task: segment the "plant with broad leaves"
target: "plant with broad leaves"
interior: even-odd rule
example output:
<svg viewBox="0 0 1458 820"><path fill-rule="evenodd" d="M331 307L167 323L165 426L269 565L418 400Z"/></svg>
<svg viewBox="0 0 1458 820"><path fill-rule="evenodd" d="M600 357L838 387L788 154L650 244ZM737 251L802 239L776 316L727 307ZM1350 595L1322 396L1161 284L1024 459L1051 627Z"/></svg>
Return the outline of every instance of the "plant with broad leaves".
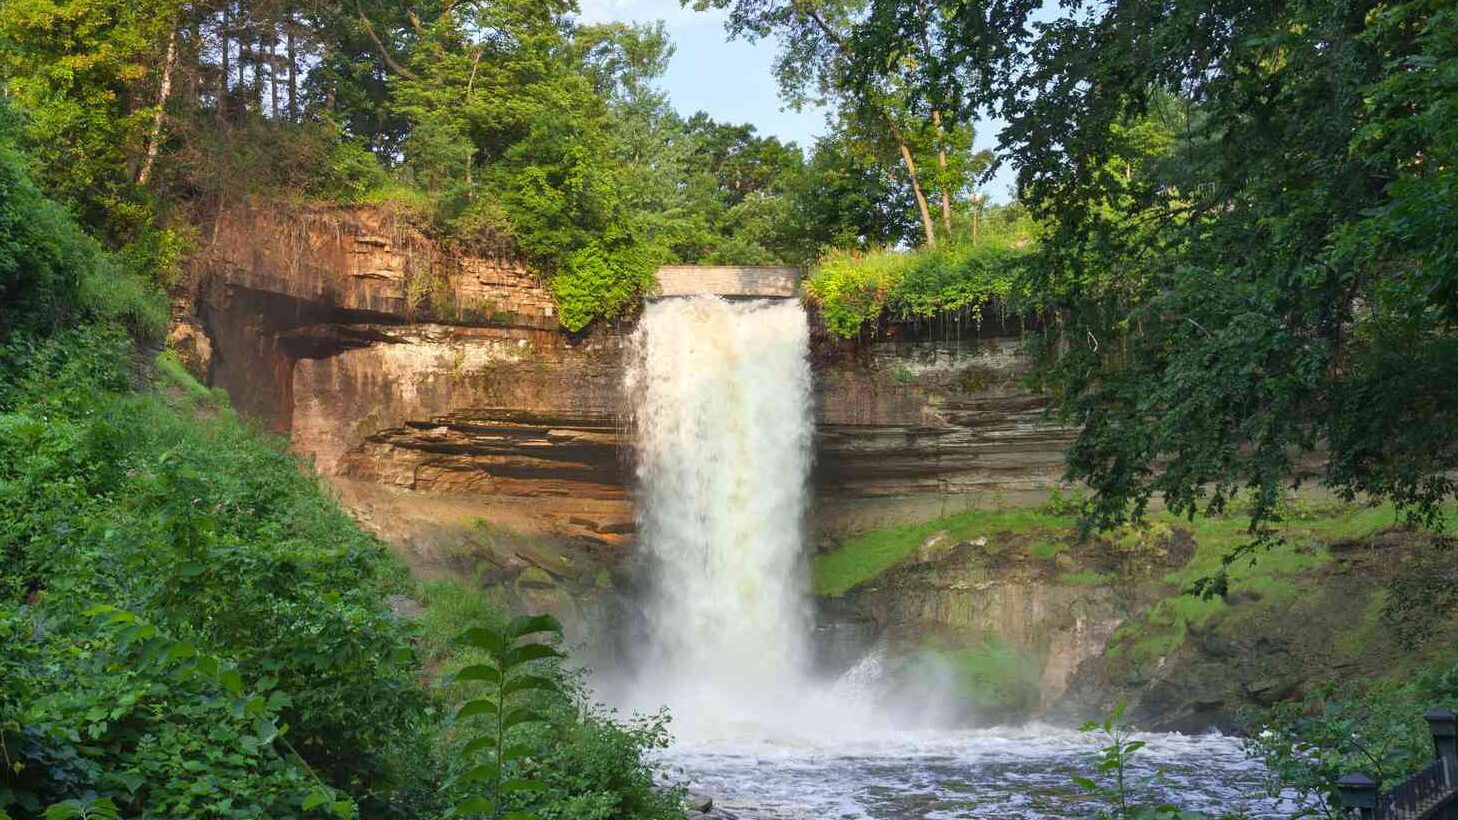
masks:
<svg viewBox="0 0 1458 820"><path fill-rule="evenodd" d="M1099 817L1114 820L1153 820L1157 818L1174 818L1178 820L1207 820L1205 813L1183 810L1171 804L1144 806L1135 803L1136 791L1145 791L1162 777L1162 771L1158 771L1145 783L1131 783L1130 759L1146 745L1144 741L1135 739L1131 727L1124 720L1126 704L1120 702L1104 720L1091 720L1082 725L1081 731L1096 733L1106 741L1093 758L1098 772L1105 783L1086 776L1073 776L1072 781L1086 792L1110 804L1113 810L1112 814L1100 812Z"/></svg>
<svg viewBox="0 0 1458 820"><path fill-rule="evenodd" d="M486 661L464 667L452 679L455 684L479 684L482 694L465 702L456 713L456 722L474 719L485 726L485 732L468 741L459 756L467 768L452 781L458 785L485 784L484 793L467 798L455 807L451 816L482 816L507 820L535 820L536 814L507 810L503 799L512 794L545 790L549 787L540 781L512 776L512 765L533 754L533 749L524 743L508 743L513 729L524 724L548 721L548 717L529 703L529 693L561 691L554 671L543 674L542 663L563 657L554 646L529 639L543 636L561 638L561 625L551 615L517 617L500 629L476 627L459 636L457 643L484 652Z"/></svg>

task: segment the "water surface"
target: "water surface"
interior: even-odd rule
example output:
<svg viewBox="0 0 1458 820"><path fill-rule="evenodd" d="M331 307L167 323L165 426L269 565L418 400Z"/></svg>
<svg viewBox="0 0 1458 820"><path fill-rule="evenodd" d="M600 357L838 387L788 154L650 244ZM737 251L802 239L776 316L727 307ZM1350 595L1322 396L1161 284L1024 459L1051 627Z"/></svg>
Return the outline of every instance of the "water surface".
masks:
<svg viewBox="0 0 1458 820"><path fill-rule="evenodd" d="M678 744L663 755L662 766L696 793L707 794L742 820L904 820L908 818L998 818L1002 820L1035 820L1094 817L1102 807L1071 782L1072 775L1089 775L1094 768L1090 758L1101 744L1097 737L1070 730L1030 726L958 732L921 732L885 735L864 742L804 743L749 741ZM1149 745L1135 756L1131 774L1137 782L1151 781L1162 768L1154 793L1184 808L1265 820L1290 817L1297 807L1292 801L1265 796L1265 770L1245 756L1237 739L1220 735L1138 734Z"/></svg>

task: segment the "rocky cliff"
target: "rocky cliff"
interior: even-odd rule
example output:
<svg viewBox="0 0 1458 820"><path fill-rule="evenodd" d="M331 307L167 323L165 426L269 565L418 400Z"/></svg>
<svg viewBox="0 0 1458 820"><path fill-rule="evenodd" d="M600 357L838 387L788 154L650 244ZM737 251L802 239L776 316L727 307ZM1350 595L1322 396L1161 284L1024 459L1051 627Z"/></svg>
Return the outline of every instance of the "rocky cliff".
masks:
<svg viewBox="0 0 1458 820"><path fill-rule="evenodd" d="M572 336L558 327L550 294L538 279L506 253L446 249L391 209L379 207L279 207L254 204L223 211L195 265L194 286L173 343L210 384L226 388L235 406L283 435L337 485L363 519L431 565L446 532L483 521L518 533L558 535L609 555L630 538L633 521L621 385L631 320ZM825 531L932 514L954 496L997 497L1043 490L1057 482L1064 432L1043 422L1040 401L1020 386L1019 328L994 316L978 325L931 340L902 335L878 341L842 342L819 336L814 340L818 427L815 480L817 521Z"/></svg>

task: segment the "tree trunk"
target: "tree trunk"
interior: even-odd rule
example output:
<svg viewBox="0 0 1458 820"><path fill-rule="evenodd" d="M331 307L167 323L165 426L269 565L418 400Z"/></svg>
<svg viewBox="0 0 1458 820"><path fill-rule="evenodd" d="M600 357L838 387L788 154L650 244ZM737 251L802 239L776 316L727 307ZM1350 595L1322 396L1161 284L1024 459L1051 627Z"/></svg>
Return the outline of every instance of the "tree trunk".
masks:
<svg viewBox="0 0 1458 820"><path fill-rule="evenodd" d="M297 71L297 56L294 35L294 22L291 18L286 29L286 55L288 63L288 117L290 121L298 121L298 110L297 98L298 94Z"/></svg>
<svg viewBox="0 0 1458 820"><path fill-rule="evenodd" d="M920 182L915 161L899 127L887 116L887 124L898 145L899 152L906 168L916 201L925 237L927 247L934 247L936 243L934 223L929 209L928 202Z"/></svg>
<svg viewBox="0 0 1458 820"><path fill-rule="evenodd" d="M152 123L151 136L145 159L138 174L137 181L138 186L145 186L150 178L161 143L164 119L164 111L171 92L173 70L176 58L177 31L174 25L170 30L156 107Z"/></svg>
<svg viewBox="0 0 1458 820"><path fill-rule="evenodd" d="M219 26L220 68L217 85L215 114L219 123L223 123L225 116L228 78L230 73L230 63L228 30L231 22L229 7L229 3L225 1L222 6L221 21Z"/></svg>
<svg viewBox="0 0 1458 820"><path fill-rule="evenodd" d="M246 115L247 109L247 102L245 82L246 78L245 73L246 66L245 53L245 45L247 41L245 37L246 27L242 19L242 9L240 5L238 23L239 31L238 35L237 76L237 90L239 97L243 102L243 109L241 113Z"/></svg>
<svg viewBox="0 0 1458 820"><path fill-rule="evenodd" d="M276 31L270 33L269 44L269 77L270 99L270 116L276 120L280 119L280 104L278 76L279 72L278 51L278 39Z"/></svg>
<svg viewBox="0 0 1458 820"><path fill-rule="evenodd" d="M889 112L872 103L872 107L878 110L896 142L904 164L907 170L917 203L927 246L932 248L935 244L935 229L925 194L921 186L915 163L904 136ZM795 12L803 15L813 23L835 45L842 62L850 62L850 48L844 37L837 32L811 7L805 6L798 0L791 0L790 5Z"/></svg>
<svg viewBox="0 0 1458 820"><path fill-rule="evenodd" d="M952 224L951 193L948 187L948 161L941 114L940 109L933 109L933 120L937 137L938 147L938 164L941 177L940 187L943 226L947 237L951 240Z"/></svg>
<svg viewBox="0 0 1458 820"><path fill-rule="evenodd" d="M464 104L469 107L473 94L474 82L484 51L484 45L477 48L473 58L472 67L467 86ZM472 167L474 159L474 144L468 145L465 168L468 197L474 200L474 193L471 188L472 184Z"/></svg>

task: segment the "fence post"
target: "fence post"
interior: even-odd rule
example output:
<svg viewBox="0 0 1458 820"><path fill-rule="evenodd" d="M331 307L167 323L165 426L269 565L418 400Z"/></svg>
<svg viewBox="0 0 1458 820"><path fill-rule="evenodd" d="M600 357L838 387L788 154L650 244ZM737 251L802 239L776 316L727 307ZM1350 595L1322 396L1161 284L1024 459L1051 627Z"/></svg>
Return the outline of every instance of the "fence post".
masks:
<svg viewBox="0 0 1458 820"><path fill-rule="evenodd" d="M1376 811L1378 791L1378 783L1366 775L1358 773L1349 773L1338 780L1337 785L1341 808L1346 809L1346 816L1360 818L1360 820L1376 820Z"/></svg>
<svg viewBox="0 0 1458 820"><path fill-rule="evenodd" d="M1430 726L1436 759L1444 761L1445 785L1450 789L1455 786L1455 775L1458 775L1458 715L1448 710L1433 710L1424 715Z"/></svg>

